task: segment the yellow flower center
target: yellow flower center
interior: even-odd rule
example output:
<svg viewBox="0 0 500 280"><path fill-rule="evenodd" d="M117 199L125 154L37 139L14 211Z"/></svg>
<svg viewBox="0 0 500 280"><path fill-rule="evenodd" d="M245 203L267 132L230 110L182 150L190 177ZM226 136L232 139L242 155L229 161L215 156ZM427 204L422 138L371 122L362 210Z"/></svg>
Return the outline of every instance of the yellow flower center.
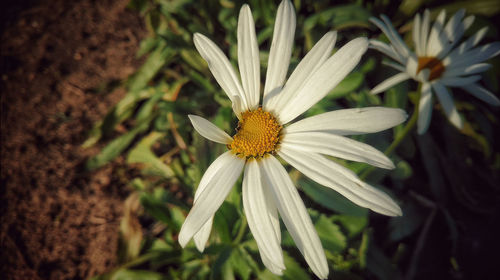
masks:
<svg viewBox="0 0 500 280"><path fill-rule="evenodd" d="M430 71L429 77L429 81L431 81L435 79L440 78L442 74L445 70L445 68L441 60L440 60L435 57L420 57L418 58L418 62L417 75L421 70L425 69L429 69Z"/></svg>
<svg viewBox="0 0 500 280"><path fill-rule="evenodd" d="M274 116L270 113L258 108L257 110L251 111L247 111L242 114L241 119L238 124L237 131L233 137L233 141L227 147L240 155L247 157L261 157L268 153L273 153L276 151L278 144L282 127Z"/></svg>

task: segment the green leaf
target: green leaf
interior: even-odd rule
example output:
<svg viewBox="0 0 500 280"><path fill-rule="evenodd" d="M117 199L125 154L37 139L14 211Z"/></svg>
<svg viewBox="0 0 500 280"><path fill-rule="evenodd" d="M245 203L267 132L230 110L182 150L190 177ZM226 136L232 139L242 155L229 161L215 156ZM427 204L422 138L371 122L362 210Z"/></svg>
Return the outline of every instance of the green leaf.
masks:
<svg viewBox="0 0 500 280"><path fill-rule="evenodd" d="M369 18L372 14L366 9L364 7L357 4L350 4L348 5L338 5L333 8L331 8L319 13L320 18L319 21L320 22L327 26L333 26L335 30L339 30L352 27L370 27Z"/></svg>
<svg viewBox="0 0 500 280"><path fill-rule="evenodd" d="M285 266L286 268L283 272L283 274L282 279L299 280L303 279L306 280L311 279L309 275L299 263L285 252L283 252Z"/></svg>
<svg viewBox="0 0 500 280"><path fill-rule="evenodd" d="M320 185L316 183L309 180L300 179L298 184L307 195L317 203L324 207L336 212L353 216L357 216L364 217L368 214L368 210L360 207L351 202L346 198L341 195L337 192L329 188Z"/></svg>
<svg viewBox="0 0 500 280"><path fill-rule="evenodd" d="M169 194L163 190L158 189L156 194L150 194L145 192L141 193L140 197L141 205L145 208L146 212L156 219L167 225L174 225L171 220L169 208L167 206L166 202L169 198L160 198L162 197L169 196ZM160 195L160 197L157 196Z"/></svg>
<svg viewBox="0 0 500 280"><path fill-rule="evenodd" d="M360 87L364 80L364 74L360 72L353 72L350 74L343 80L329 93L328 98L335 99L337 99L343 97L348 94L353 92Z"/></svg>
<svg viewBox="0 0 500 280"><path fill-rule="evenodd" d="M87 160L86 167L88 170L92 170L101 167L115 158L121 154L131 143L138 134L143 132L148 129L150 120L153 118L148 118L131 130L125 134L120 136L112 141L105 147L102 150L99 154Z"/></svg>
<svg viewBox="0 0 500 280"><path fill-rule="evenodd" d="M232 273L232 269L228 261L230 258L232 254L233 248L229 246L225 246L221 248L220 247L219 253L215 261L212 266L211 277L211 279L234 279L234 274Z"/></svg>
<svg viewBox="0 0 500 280"><path fill-rule="evenodd" d="M164 134L156 132L151 132L148 136L144 137L129 153L127 159L127 163L141 163L145 165L145 168L150 168L153 174L161 176L165 178L170 178L174 176L173 170L155 155L151 150L151 145L155 143L159 139L164 137Z"/></svg>
<svg viewBox="0 0 500 280"><path fill-rule="evenodd" d="M98 280L102 280L106 279L113 280L158 280L167 279L165 276L159 273L150 271L142 270L119 269L119 270L113 272L109 274L100 276L92 279Z"/></svg>
<svg viewBox="0 0 500 280"><path fill-rule="evenodd" d="M175 50L168 48L164 42L162 41L159 45L149 56L141 67L128 82L128 87L131 92L139 91L144 88L147 84L158 72L165 64L169 63L175 54Z"/></svg>
<svg viewBox="0 0 500 280"><path fill-rule="evenodd" d="M348 235L348 237L353 237L360 233L365 229L368 224L368 220L367 216L359 216L339 215L335 215L332 220L334 221L338 221L347 231Z"/></svg>
<svg viewBox="0 0 500 280"><path fill-rule="evenodd" d="M327 218L325 215L321 214L315 224L315 227L325 249L331 252L340 252L345 249L347 245L345 237L341 231L338 225L334 224L331 218Z"/></svg>
<svg viewBox="0 0 500 280"><path fill-rule="evenodd" d="M237 275L241 278L239 279L248 280L250 277L252 270L244 256L244 254L247 254L245 250L239 247L238 247L233 250L233 251L230 257L229 262L232 267L232 268L236 275Z"/></svg>

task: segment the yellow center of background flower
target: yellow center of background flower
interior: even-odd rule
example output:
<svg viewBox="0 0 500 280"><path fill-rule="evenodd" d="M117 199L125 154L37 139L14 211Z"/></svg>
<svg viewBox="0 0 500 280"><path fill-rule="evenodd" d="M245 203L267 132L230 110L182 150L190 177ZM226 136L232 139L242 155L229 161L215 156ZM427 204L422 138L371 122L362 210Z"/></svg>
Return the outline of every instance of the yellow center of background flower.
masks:
<svg viewBox="0 0 500 280"><path fill-rule="evenodd" d="M280 134L282 127L271 113L264 111L260 108L253 111L247 111L243 113L237 127L237 132L233 137L233 141L228 146L228 148L241 155L248 157L261 157L268 153L272 153L276 150Z"/></svg>
<svg viewBox="0 0 500 280"><path fill-rule="evenodd" d="M418 62L417 75L421 70L425 69L429 69L430 71L429 77L429 81L431 81L435 79L440 78L442 74L445 70L445 68L441 60L438 59L434 57L420 57L418 58Z"/></svg>

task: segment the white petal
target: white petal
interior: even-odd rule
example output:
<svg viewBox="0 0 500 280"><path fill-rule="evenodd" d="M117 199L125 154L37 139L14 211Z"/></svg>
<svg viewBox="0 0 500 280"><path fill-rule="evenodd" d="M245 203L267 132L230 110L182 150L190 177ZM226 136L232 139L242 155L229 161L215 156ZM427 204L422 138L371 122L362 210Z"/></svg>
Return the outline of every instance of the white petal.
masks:
<svg viewBox="0 0 500 280"><path fill-rule="evenodd" d="M449 20L446 25L444 29L444 32L448 41L453 42L460 39L461 34L456 32L460 30L460 25L465 14L465 9L461 9L455 13Z"/></svg>
<svg viewBox="0 0 500 280"><path fill-rule="evenodd" d="M378 107L368 107L364 108L343 109L320 114L296 122L285 128L285 134L297 132L316 131L324 131L340 135L353 135L377 132L390 128L399 124L406 120L407 114L401 109Z"/></svg>
<svg viewBox="0 0 500 280"><path fill-rule="evenodd" d="M459 42L462 37L464 33L470 26L474 20L474 16L470 16L462 21L462 19L466 11L462 9L458 12L450 19L445 28L443 32L445 39L448 43L445 48L441 50L437 56L438 59L442 60L443 57Z"/></svg>
<svg viewBox="0 0 500 280"><path fill-rule="evenodd" d="M420 42L422 53L418 55L420 56L426 56L427 54L427 44L429 35L430 21L430 13L428 9L427 8L424 12L422 20L422 25L420 31Z"/></svg>
<svg viewBox="0 0 500 280"><path fill-rule="evenodd" d="M388 17L384 15L381 15L382 20L384 21L386 25L388 30L391 34L391 35L394 39L395 43L395 47L398 51L400 53L404 56L407 56L409 52L407 45L406 45L401 37L392 24L392 23Z"/></svg>
<svg viewBox="0 0 500 280"><path fill-rule="evenodd" d="M320 67L305 83L301 89L284 108L282 111L278 112L278 118L283 125L294 119L320 100L349 74L356 66L367 49L368 43L367 38L358 38L351 41L341 48Z"/></svg>
<svg viewBox="0 0 500 280"><path fill-rule="evenodd" d="M207 63L210 70L221 87L232 101L234 100L234 96L239 96L242 100L242 108L238 108L242 111L248 110L248 106L240 82L234 69L227 58L219 47L218 47L209 39L205 36L199 33L195 33L193 39L196 48Z"/></svg>
<svg viewBox="0 0 500 280"><path fill-rule="evenodd" d="M403 56L400 54L396 52L392 45L388 45L382 42L375 40L371 39L370 41L369 39L369 47L377 50L381 52L395 60L402 64L405 64L406 62Z"/></svg>
<svg viewBox="0 0 500 280"><path fill-rule="evenodd" d="M193 126L197 132L204 137L212 141L223 144L228 144L232 142L232 138L225 132L209 121L199 116L193 115L188 115L189 118Z"/></svg>
<svg viewBox="0 0 500 280"><path fill-rule="evenodd" d="M324 154L349 160L367 163L379 167L389 169L393 169L394 165L390 159L381 152L369 145L345 137L324 132L305 132L301 133L293 133L285 135L280 146L289 147L306 152L310 152Z"/></svg>
<svg viewBox="0 0 500 280"><path fill-rule="evenodd" d="M439 82L445 85L454 87L458 87L466 85L477 82L481 79L481 75L473 75L475 76L459 77L444 77L440 79L439 78Z"/></svg>
<svg viewBox="0 0 500 280"><path fill-rule="evenodd" d="M398 71L402 72L406 72L406 70L405 66L402 65L394 62L384 61L386 60L382 61L382 64L393 68Z"/></svg>
<svg viewBox="0 0 500 280"><path fill-rule="evenodd" d="M443 35L442 31L444 27L444 23L446 15L446 12L443 8L439 14L434 23L431 29L431 32L429 36L429 39L427 47L427 55L430 56L434 56L434 57L444 48L446 43L445 38Z"/></svg>
<svg viewBox="0 0 500 280"><path fill-rule="evenodd" d="M400 207L385 193L368 185L360 180L353 172L322 156L314 153L308 153L283 147L278 153L282 158L293 166L303 174L323 186L328 187L338 192L356 204L360 206L368 208L378 213L390 216L398 216L402 215Z"/></svg>
<svg viewBox="0 0 500 280"><path fill-rule="evenodd" d="M441 83L437 82L432 84L432 86L437 95L438 99L444 110L447 117L453 125L460 129L463 127L463 122L460 116L457 111L453 100L447 88Z"/></svg>
<svg viewBox="0 0 500 280"><path fill-rule="evenodd" d="M470 65L462 66L464 67L446 68L445 74L444 72L443 77L447 77L462 76L475 74L484 72L490 69L491 65L487 63L477 63L479 64Z"/></svg>
<svg viewBox="0 0 500 280"><path fill-rule="evenodd" d="M214 214L223 202L238 178L244 166L245 161L228 151L222 155L215 161L211 165L200 182L199 191L199 195L195 199L193 206L184 223L179 234L178 240L181 246L185 247L187 243L206 223Z"/></svg>
<svg viewBox="0 0 500 280"><path fill-rule="evenodd" d="M500 100L494 94L483 87L475 83L461 87L476 97L480 99L489 104L496 106L500 106Z"/></svg>
<svg viewBox="0 0 500 280"><path fill-rule="evenodd" d="M260 88L260 62L258 45L256 37L254 21L249 6L246 4L241 7L238 22L238 30L237 34L238 38L238 61L244 92L250 109L255 109L259 106Z"/></svg>
<svg viewBox="0 0 500 280"><path fill-rule="evenodd" d="M303 86L308 77L310 77L331 55L336 40L337 34L336 32L328 32L323 36L300 62L291 75L281 92L273 98L264 100L263 107L267 110L275 112L280 112L290 99L297 94L298 90Z"/></svg>
<svg viewBox="0 0 500 280"><path fill-rule="evenodd" d="M270 211L277 211L274 209L268 209L265 194L263 190L262 177L260 173L259 166L256 160L250 160L246 165L242 189L243 204L245 215L247 218L250 229L256 241L263 260L266 258L274 265L268 268L271 270L283 270L285 269L282 251L280 246L280 242L276 237L275 229L270 217Z"/></svg>
<svg viewBox="0 0 500 280"><path fill-rule="evenodd" d="M387 36L391 43L391 44L400 55L405 56L408 54L408 50L406 45L404 43L399 35L395 30L390 21L386 16L382 15L383 22L376 18L372 17L371 16L370 21L378 27Z"/></svg>
<svg viewBox="0 0 500 280"><path fill-rule="evenodd" d="M369 92L372 94L377 94L385 91L402 82L411 78L408 74L403 72L404 73L399 73L387 79L378 85Z"/></svg>
<svg viewBox="0 0 500 280"><path fill-rule="evenodd" d="M209 219L202 227L193 237L196 247L199 251L199 252L203 252L207 243L208 239L210 235L214 217L214 215L212 215Z"/></svg>
<svg viewBox="0 0 500 280"><path fill-rule="evenodd" d="M430 84L425 83L422 84L421 95L419 103L419 111L417 127L418 129L418 134L424 134L427 130L429 126L432 114L432 93Z"/></svg>
<svg viewBox="0 0 500 280"><path fill-rule="evenodd" d="M461 58L462 54L466 52L477 45L482 39L486 34L488 27L484 27L478 31L473 35L470 37L458 47L453 50L444 60L443 62L445 62L448 60L454 61L457 58Z"/></svg>
<svg viewBox="0 0 500 280"><path fill-rule="evenodd" d="M328 267L325 254L319 238L301 198L286 171L276 158L270 156L262 160L261 171L263 175L263 179L271 186L271 191L283 221L301 253L303 254L306 261L317 276L322 279L326 279L328 275Z"/></svg>
<svg viewBox="0 0 500 280"><path fill-rule="evenodd" d="M451 68L458 67L480 63L493 57L497 56L500 52L500 42L495 42L479 47L478 47L463 53L454 54L454 57L450 54L443 62L446 66Z"/></svg>
<svg viewBox="0 0 500 280"><path fill-rule="evenodd" d="M269 55L264 92L264 98L272 92L272 94L277 94L283 85L287 74L293 45L294 35L296 24L296 18L293 6L289 0L283 0L279 5L275 24L273 33L273 37Z"/></svg>

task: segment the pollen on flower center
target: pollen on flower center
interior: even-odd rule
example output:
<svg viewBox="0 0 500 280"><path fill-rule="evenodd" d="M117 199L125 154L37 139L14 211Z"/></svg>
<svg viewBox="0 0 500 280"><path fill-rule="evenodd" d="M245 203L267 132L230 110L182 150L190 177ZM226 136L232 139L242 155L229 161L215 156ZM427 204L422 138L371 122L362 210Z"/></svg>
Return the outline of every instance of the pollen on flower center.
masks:
<svg viewBox="0 0 500 280"><path fill-rule="evenodd" d="M440 78L442 74L445 70L445 68L441 60L440 60L435 57L419 57L418 60L418 64L417 73L424 69L429 69L430 71L429 77L429 81L431 81L435 79Z"/></svg>
<svg viewBox="0 0 500 280"><path fill-rule="evenodd" d="M274 116L270 113L258 108L257 110L251 111L247 111L242 114L241 119L238 124L237 131L233 137L233 141L227 147L236 153L248 157L261 157L268 153L272 153L276 151L282 127Z"/></svg>

